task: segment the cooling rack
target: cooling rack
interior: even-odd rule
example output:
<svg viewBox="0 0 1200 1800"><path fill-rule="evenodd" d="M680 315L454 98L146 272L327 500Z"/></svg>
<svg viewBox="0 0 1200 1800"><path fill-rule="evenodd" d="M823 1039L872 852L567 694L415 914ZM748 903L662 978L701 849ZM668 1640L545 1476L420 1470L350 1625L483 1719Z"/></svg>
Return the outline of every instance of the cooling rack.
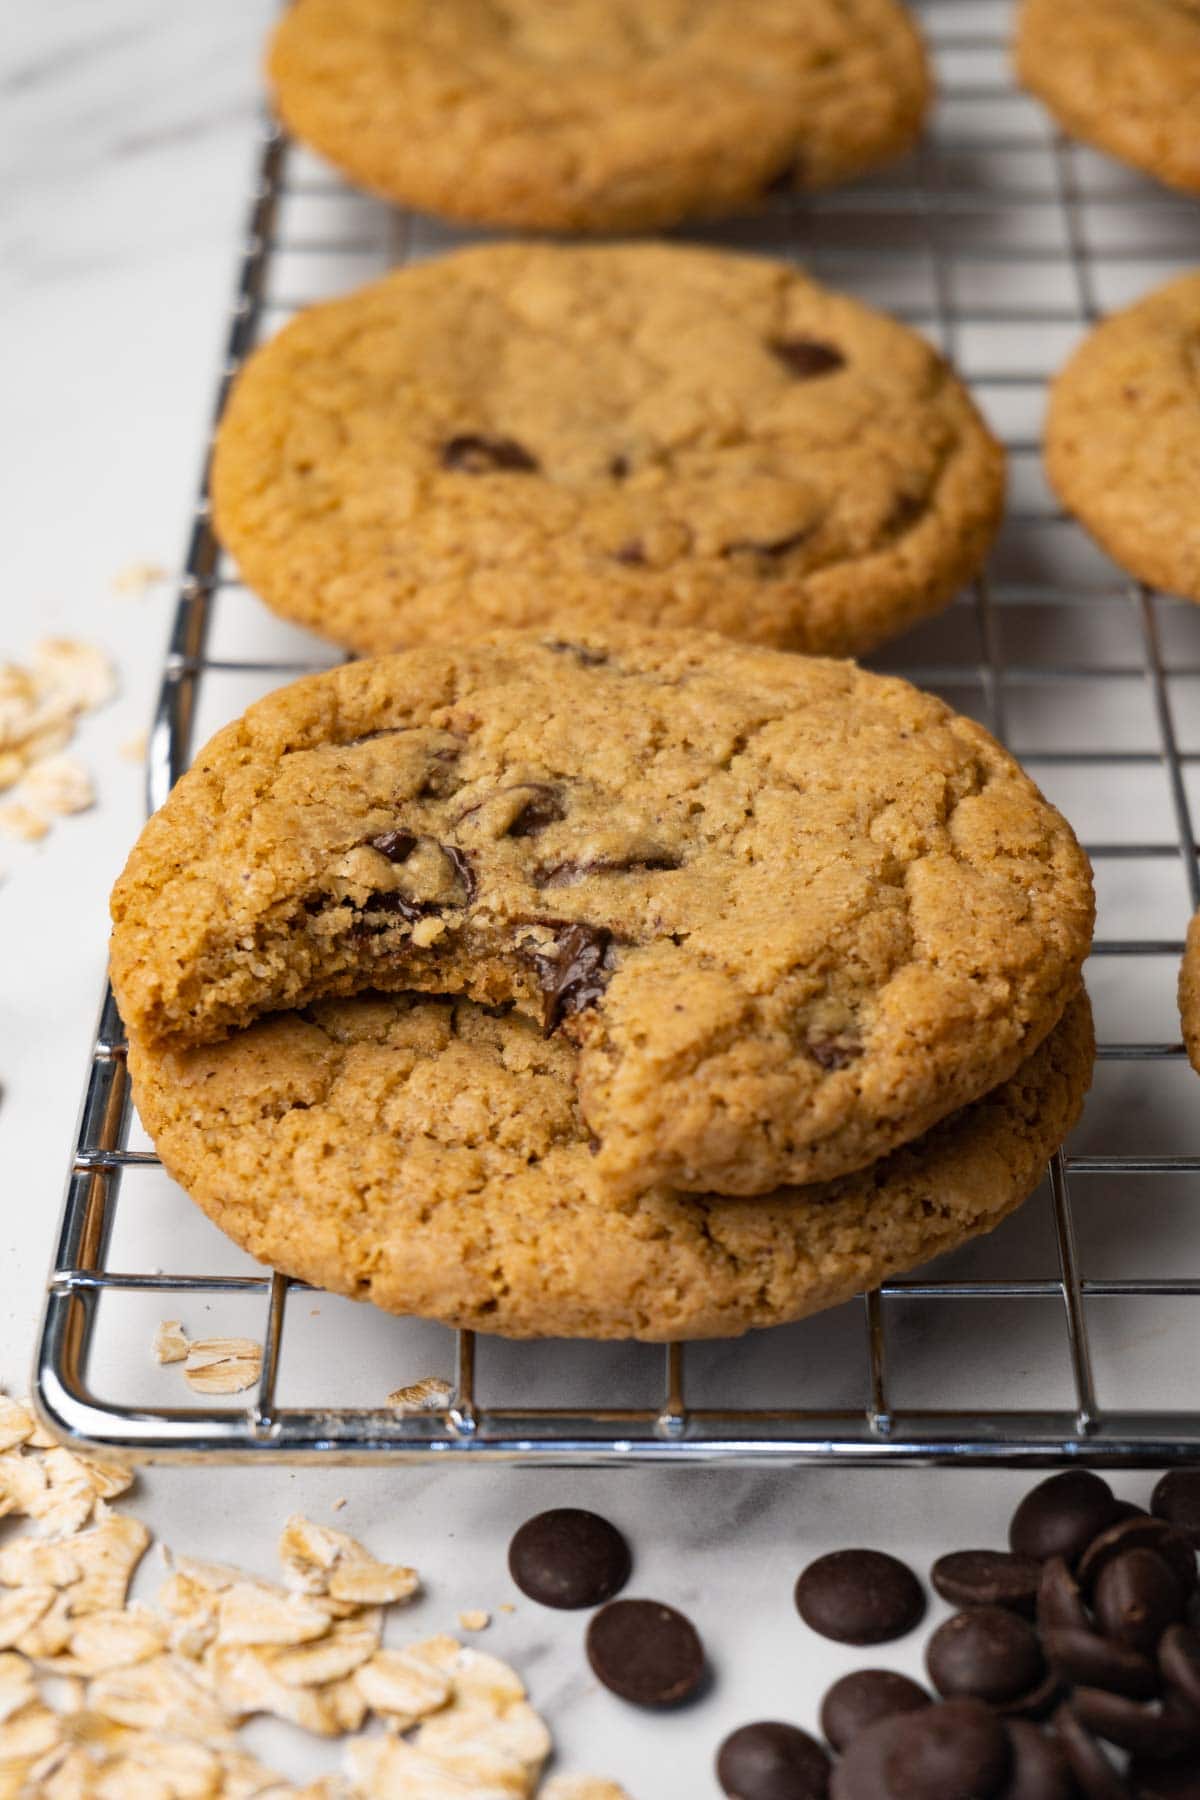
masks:
<svg viewBox="0 0 1200 1800"><path fill-rule="evenodd" d="M918 7L939 67L938 114L919 154L875 179L690 236L803 260L815 273L913 322L957 362L1009 447L1013 480L1007 524L987 575L943 614L873 660L945 696L1003 737L1072 819L1096 866L1100 921L1088 975L1102 1045L1085 1119L1029 1206L990 1237L822 1317L731 1344L682 1346L516 1345L375 1314L251 1265L213 1231L165 1176L131 1114L121 1023L109 992L100 1015L47 1296L34 1383L40 1411L62 1436L136 1456L628 1463L653 1460L1158 1463L1200 1456L1200 1085L1184 1061L1172 996L1185 923L1200 898L1193 809L1200 770L1200 611L1130 584L1057 509L1041 480L1037 448L1046 379L1092 319L1200 258L1200 208L1060 138L1036 103L1014 91L1005 61L1010 9L1002 0L926 0ZM245 354L299 306L470 236L365 199L269 127L264 134L216 409ZM327 647L269 617L226 566L211 531L203 479L167 654L149 758L148 804L159 805L200 739L262 691L330 659ZM197 1405L177 1369L152 1365L153 1323L173 1315L263 1342L262 1377L254 1393ZM406 1412L384 1402L387 1390L441 1372L449 1390L435 1411Z"/></svg>

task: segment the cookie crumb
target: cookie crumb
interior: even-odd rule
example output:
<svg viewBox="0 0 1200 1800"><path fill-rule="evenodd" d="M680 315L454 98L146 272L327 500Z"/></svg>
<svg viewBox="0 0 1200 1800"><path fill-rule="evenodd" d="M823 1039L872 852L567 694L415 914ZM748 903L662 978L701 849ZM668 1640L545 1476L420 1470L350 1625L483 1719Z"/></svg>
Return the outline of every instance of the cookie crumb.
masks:
<svg viewBox="0 0 1200 1800"><path fill-rule="evenodd" d="M491 1623L491 1614L485 1610L479 1609L470 1609L458 1612L458 1622L461 1629L465 1631L477 1632L487 1629Z"/></svg>
<svg viewBox="0 0 1200 1800"><path fill-rule="evenodd" d="M119 745L118 752L122 759L137 764L144 763L148 747L148 732L143 728L126 739Z"/></svg>
<svg viewBox="0 0 1200 1800"><path fill-rule="evenodd" d="M331 1506L331 1510L337 1512L345 1508L347 1501L344 1496L339 1496L332 1501Z"/></svg>

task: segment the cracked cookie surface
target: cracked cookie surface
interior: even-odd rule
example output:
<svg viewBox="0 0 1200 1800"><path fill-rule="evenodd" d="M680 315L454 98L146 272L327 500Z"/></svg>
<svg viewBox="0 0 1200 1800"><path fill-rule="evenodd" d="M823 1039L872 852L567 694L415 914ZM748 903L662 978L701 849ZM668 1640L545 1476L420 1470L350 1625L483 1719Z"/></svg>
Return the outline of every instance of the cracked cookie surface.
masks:
<svg viewBox="0 0 1200 1800"><path fill-rule="evenodd" d="M348 297L305 311L248 361L219 426L213 473L214 524L245 579L276 611L358 651L377 652L493 628L605 621L712 628L742 639L824 654L855 654L938 609L981 567L1002 515L1005 459L962 385L931 347L901 324L807 279L786 263L680 246L489 245L402 270Z"/></svg>
<svg viewBox="0 0 1200 1800"><path fill-rule="evenodd" d="M1086 999L1076 998L1050 1036L1007 1083L869 1169L827 1184L741 1199L657 1190L617 1206L599 1180L575 1099L574 1050L516 1014L494 1017L471 1003L421 997L364 996L271 1017L217 1045L174 1051L130 1042L130 1065L138 1108L168 1169L222 1230L257 1259L323 1288L457 1326L517 1336L665 1339L724 1336L784 1322L835 1304L994 1226L1027 1197L1080 1112L1091 1070L1092 1036Z"/></svg>
<svg viewBox="0 0 1200 1800"><path fill-rule="evenodd" d="M1016 61L1021 82L1044 102L1068 132L1171 185L1200 193L1200 3L1196 0L1024 0L1018 18Z"/></svg>
<svg viewBox="0 0 1200 1800"><path fill-rule="evenodd" d="M929 103L931 80L912 16L892 0L667 0L296 0L276 28L267 63L276 109L290 129L361 184L403 204L464 219L536 230L609 231L659 227L694 215L718 215L761 203L771 186L825 187L900 155L916 138Z"/></svg>
<svg viewBox="0 0 1200 1800"><path fill-rule="evenodd" d="M1076 985L1093 924L1090 868L1068 825L984 729L899 680L694 633L612 632L568 641L512 632L453 651L430 648L340 667L269 695L211 741L144 831L113 894L112 978L125 1022L140 1037L195 1043L325 994L415 988L518 1009L577 1044L581 1111L597 1141L595 1168L618 1191L651 1184L744 1194L860 1168L1010 1076L1058 1019Z"/></svg>
<svg viewBox="0 0 1200 1800"><path fill-rule="evenodd" d="M1054 383L1047 420L1045 453L1048 473L1058 495L1116 561L1142 581L1199 602L1200 598L1200 272L1177 279L1103 321L1081 344Z"/></svg>

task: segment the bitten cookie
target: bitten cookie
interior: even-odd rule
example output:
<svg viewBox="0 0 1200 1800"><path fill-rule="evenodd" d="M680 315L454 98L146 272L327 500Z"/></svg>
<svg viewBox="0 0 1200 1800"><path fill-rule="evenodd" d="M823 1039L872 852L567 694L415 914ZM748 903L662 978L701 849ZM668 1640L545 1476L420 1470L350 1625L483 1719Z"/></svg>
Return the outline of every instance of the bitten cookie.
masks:
<svg viewBox="0 0 1200 1800"><path fill-rule="evenodd" d="M984 729L902 682L834 663L739 646L713 635L624 632L570 642L522 634L343 666L272 694L215 737L145 829L113 894L112 976L125 1022L140 1037L190 1043L217 1037L265 1012L363 988L421 989L519 1009L578 1044L580 1099L600 1176L626 1192L652 1184L743 1194L859 1168L1009 1077L1057 1021L1076 986L1093 925L1090 868L1068 825Z"/></svg>
<svg viewBox="0 0 1200 1800"><path fill-rule="evenodd" d="M1190 923L1179 977L1178 1000L1184 1041L1192 1066L1200 1073L1200 913Z"/></svg>
<svg viewBox="0 0 1200 1800"><path fill-rule="evenodd" d="M1079 347L1053 385L1046 429L1046 464L1051 481L1062 500L1118 562L1141 581L1200 602L1200 272L1177 279L1102 322Z"/></svg>
<svg viewBox="0 0 1200 1800"><path fill-rule="evenodd" d="M1200 192L1200 3L1196 0L1024 0L1018 19L1016 59L1020 80L1045 103L1068 132L1175 187Z"/></svg>
<svg viewBox="0 0 1200 1800"><path fill-rule="evenodd" d="M220 1228L257 1259L322 1288L454 1325L514 1336L664 1339L727 1336L817 1312L991 1228L1026 1198L1080 1113L1094 1050L1087 1000L1076 999L1056 1029L1007 1083L877 1165L829 1184L742 1200L657 1190L621 1206L602 1188L575 1100L574 1052L561 1037L546 1038L516 1012L498 1017L472 1004L427 997L375 996L320 1003L305 1014L278 1014L217 1045L174 1051L130 1042L130 1065L138 1108L166 1166Z"/></svg>
<svg viewBox="0 0 1200 1800"><path fill-rule="evenodd" d="M930 78L913 19L892 0L653 0L299 0L285 12L269 48L268 77L277 111L290 130L358 182L401 204L469 220L535 230L612 231L662 227L689 216L728 213L756 203L777 183L816 188L843 181L900 154L916 139L930 101Z"/></svg>
<svg viewBox="0 0 1200 1800"><path fill-rule="evenodd" d="M346 298L308 310L253 356L238 380L219 430L212 477L216 529L247 581L276 611L360 652L379 652L500 627L603 620L713 628L743 639L834 655L856 653L943 606L982 563L1001 519L1004 455L945 361L905 326L815 284L784 263L679 246L506 246L478 247L401 271Z"/></svg>

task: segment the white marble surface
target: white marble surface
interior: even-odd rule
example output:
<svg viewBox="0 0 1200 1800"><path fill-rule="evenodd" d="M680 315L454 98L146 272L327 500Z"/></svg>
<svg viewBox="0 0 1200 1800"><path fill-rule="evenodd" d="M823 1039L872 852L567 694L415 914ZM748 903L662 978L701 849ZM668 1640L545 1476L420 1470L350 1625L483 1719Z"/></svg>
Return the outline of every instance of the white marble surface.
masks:
<svg viewBox="0 0 1200 1800"><path fill-rule="evenodd" d="M80 746L97 775L102 803L34 849L0 847L0 1168L0 1380L23 1389L102 975L106 892L141 819L140 775L116 750L149 716L172 596L167 587L141 600L113 597L111 577L133 559L177 564L190 508L254 144L257 46L271 8L266 0L58 0L10 11L0 65L0 128L5 163L0 218L5 502L0 654L21 654L38 635L58 631L104 643L121 667L121 699L86 725ZM336 1521L427 1576L427 1597L398 1623L397 1638L453 1625L458 1607L518 1603L482 1640L523 1669L568 1765L619 1777L639 1800L685 1800L713 1792L712 1753L723 1732L751 1717L776 1716L814 1727L819 1695L834 1676L864 1659L807 1634L792 1611L791 1586L800 1566L823 1549L852 1541L888 1545L922 1568L945 1546L1001 1542L1009 1509L1028 1481L1016 1475L848 1469L766 1474L725 1471L291 1470L198 1468L148 1471L135 1504L158 1534L179 1547L270 1570L279 1521L295 1508L328 1520L334 1498L348 1500ZM682 1605L705 1633L716 1677L704 1701L673 1717L643 1717L602 1693L581 1656L583 1619L540 1611L510 1590L503 1557L512 1528L535 1509L574 1501L596 1506L626 1528L638 1561L631 1590ZM1145 1351L1126 1398L1177 1398L1189 1389L1187 1325L1118 1321L1103 1368L1124 1379L1130 1351ZM1186 898L1174 872L1114 867L1101 876L1102 907L1111 932L1159 907L1166 936L1181 932ZM1095 992L1115 1033L1172 1036L1169 965L1144 964L1133 996L1099 969ZM1108 1077L1086 1141L1099 1142L1115 1113L1160 1108L1170 1147L1192 1148L1192 1088L1155 1100L1137 1067ZM1046 1345L997 1330L974 1342L971 1376L1042 1397ZM1142 802L1095 781L1062 794L1098 833L1127 835L1146 825ZM290 1773L326 1767L329 1750L266 1726L253 1736ZM929 1399L955 1377L942 1344L914 1322L906 1338ZM1035 738L1086 726L1089 696L1067 696L1016 721ZM1134 1251L1121 1197L1113 1197L1114 1229L1095 1246L1116 1273ZM1048 1245L1044 1201L1004 1254L1044 1263ZM1195 1256L1195 1232L1185 1215L1157 1241L1164 1272ZM131 1254L188 1225L155 1204ZM1111 722L1134 742L1151 729L1138 693ZM917 1672L920 1645L915 1639L877 1654L880 1663ZM378 1333L358 1322L344 1332L343 1353L368 1356ZM247 611L228 630L265 644L276 629ZM374 1396L415 1373L360 1368ZM748 1380L757 1351L723 1353L725 1375ZM147 1360L142 1338L113 1349L113 1369ZM1134 289L1159 272L1148 264L1139 283L1124 265L1104 273ZM301 1374L316 1376L325 1352L315 1336ZM1144 1495L1148 1476L1119 1478L1122 1493ZM1009 542L1009 560L1054 554ZM422 226L415 249L442 241Z"/></svg>

